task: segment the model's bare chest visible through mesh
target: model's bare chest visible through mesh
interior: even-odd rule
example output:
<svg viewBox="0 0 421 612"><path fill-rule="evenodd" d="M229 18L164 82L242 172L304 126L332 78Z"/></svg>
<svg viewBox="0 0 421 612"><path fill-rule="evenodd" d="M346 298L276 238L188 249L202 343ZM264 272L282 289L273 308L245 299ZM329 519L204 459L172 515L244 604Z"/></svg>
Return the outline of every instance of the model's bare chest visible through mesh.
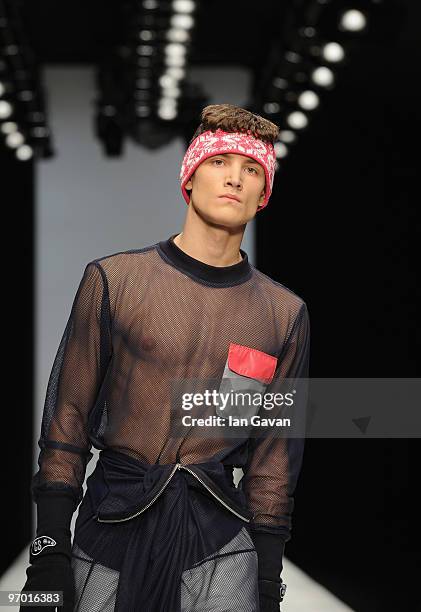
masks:
<svg viewBox="0 0 421 612"><path fill-rule="evenodd" d="M210 390L215 390L213 383L235 378L261 393L277 391L284 378L305 378L308 372L309 352L309 323L306 305L300 297L251 266L244 250L242 262L219 268L192 258L178 248L172 238L142 249L117 253L94 260L85 267L52 368L46 394L40 440L39 470L33 479L33 493L45 489L65 489L80 502L83 494L82 486L91 447L119 451L149 465L182 463L193 465L213 461L223 461L225 467L243 467L244 477L241 481L254 524L289 533L293 501L292 494L300 468L303 446L302 439L280 437L276 431L260 431L250 440L247 431L238 439L225 436L222 429L195 436L194 426L180 431L181 408L173 387L181 381L191 382L190 392L195 391L194 381L210 381Z"/></svg>
<svg viewBox="0 0 421 612"><path fill-rule="evenodd" d="M132 452L153 464L170 433L171 391L174 380L193 378L221 378L230 342L251 346L269 354L275 354L280 348L282 331L279 327L279 313L272 312L270 301L265 302L254 277L243 283L232 287L209 287L194 280L163 262L157 253L146 253L150 259L149 266L142 265L142 275L135 270L118 283L109 282L110 301L113 318L112 334L113 362L108 388L107 409L108 423L104 433L106 443ZM183 454L189 460L203 459L219 450L216 439L212 444L192 438L183 444ZM165 452L160 459L161 463L175 461L176 441L168 441Z"/></svg>

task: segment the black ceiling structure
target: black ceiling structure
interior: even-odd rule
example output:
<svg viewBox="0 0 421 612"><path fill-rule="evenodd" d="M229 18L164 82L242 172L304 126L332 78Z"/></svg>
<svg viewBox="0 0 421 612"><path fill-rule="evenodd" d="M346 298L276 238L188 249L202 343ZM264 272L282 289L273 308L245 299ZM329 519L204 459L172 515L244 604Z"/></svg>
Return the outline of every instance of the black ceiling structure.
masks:
<svg viewBox="0 0 421 612"><path fill-rule="evenodd" d="M1 0L1 28L4 55L0 69L0 82L4 81L10 104L16 102L17 125L12 115L7 125L2 127L8 145L15 150L19 159L26 159L30 154L18 146L23 143L45 158L53 154L51 136L39 68L44 65L65 64L93 65L96 70L96 88L94 130L108 156L121 156L126 136L151 149L158 148L182 134L187 145L198 119L201 108L208 103L210 91L189 78L189 67L239 65L251 71L251 86L245 107L277 123L282 129L276 147L278 160L287 156L300 141L301 135L311 128L313 117L322 111L326 100L344 75L376 49L389 46L400 36L406 15L405 6L398 0L303 0L226 2L218 0L117 0L63 3ZM32 92L28 79L35 81Z"/></svg>

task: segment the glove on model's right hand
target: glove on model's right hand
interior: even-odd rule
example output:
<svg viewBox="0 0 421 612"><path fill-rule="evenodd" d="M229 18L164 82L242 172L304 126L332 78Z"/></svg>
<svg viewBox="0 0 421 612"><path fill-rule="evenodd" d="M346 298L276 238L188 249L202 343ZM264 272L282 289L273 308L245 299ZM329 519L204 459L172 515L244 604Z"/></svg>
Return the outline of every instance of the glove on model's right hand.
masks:
<svg viewBox="0 0 421 612"><path fill-rule="evenodd" d="M49 554L34 561L26 570L27 580L22 590L25 591L63 591L63 607L57 607L62 612L73 612L74 608L75 590L73 571L69 559L65 556L61 554ZM56 606L20 606L20 612L51 612L55 612Z"/></svg>
<svg viewBox="0 0 421 612"><path fill-rule="evenodd" d="M63 607L58 608L63 612L73 612L75 593L74 577L71 565L71 541L70 522L76 505L74 497L63 491L45 491L37 495L37 528L36 537L30 546L30 566L26 569L27 579L22 591L63 591ZM20 612L39 612L40 606L20 606ZM55 612L55 605L41 608L46 612Z"/></svg>

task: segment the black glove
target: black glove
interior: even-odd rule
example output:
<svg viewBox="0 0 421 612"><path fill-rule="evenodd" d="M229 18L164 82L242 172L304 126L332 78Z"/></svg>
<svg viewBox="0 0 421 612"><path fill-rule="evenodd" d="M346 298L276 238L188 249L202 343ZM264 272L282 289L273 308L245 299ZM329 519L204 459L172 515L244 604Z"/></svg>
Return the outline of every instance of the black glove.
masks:
<svg viewBox="0 0 421 612"><path fill-rule="evenodd" d="M259 593L259 602L260 612L280 612L280 603L283 599L283 596L286 591L286 585L280 578L278 581L264 580L259 579L258 583ZM282 586L283 584L282 595L280 595Z"/></svg>
<svg viewBox="0 0 421 612"><path fill-rule="evenodd" d="M258 557L258 581L260 612L279 612L280 608L280 603L283 599L283 594L286 590L286 585L280 577L283 567L282 563L285 544L285 538L281 535L251 530L251 535ZM281 587L284 584L283 592L281 596Z"/></svg>
<svg viewBox="0 0 421 612"><path fill-rule="evenodd" d="M58 608L63 612L73 612L75 592L73 572L71 565L71 541L70 522L76 506L74 496L63 491L51 491L40 492L36 498L37 508L37 526L36 537L30 546L30 566L26 569L27 579L22 591L63 591L63 607ZM21 612L30 611L39 612L40 606L21 606ZM41 608L47 612L55 612L55 607L46 607Z"/></svg>
<svg viewBox="0 0 421 612"><path fill-rule="evenodd" d="M63 612L73 612L74 608L75 590L73 570L70 561L65 555L59 554L49 554L34 561L26 570L27 580L22 590L25 591L63 591L63 607L57 608ZM20 612L40 612L40 610L47 612L55 612L56 606L20 606Z"/></svg>

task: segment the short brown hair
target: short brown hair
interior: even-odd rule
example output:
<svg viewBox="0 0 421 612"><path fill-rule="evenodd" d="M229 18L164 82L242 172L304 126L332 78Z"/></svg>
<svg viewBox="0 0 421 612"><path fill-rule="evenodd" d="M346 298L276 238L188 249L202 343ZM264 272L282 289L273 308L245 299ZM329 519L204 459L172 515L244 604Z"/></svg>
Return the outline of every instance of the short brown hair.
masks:
<svg viewBox="0 0 421 612"><path fill-rule="evenodd" d="M266 142L274 143L279 133L280 129L276 124L260 116L238 106L230 104L213 104L203 108L201 114L201 122L194 134L190 142L191 142L200 134L208 130L215 131L219 128L227 132L241 132L245 133L249 130L254 137Z"/></svg>

